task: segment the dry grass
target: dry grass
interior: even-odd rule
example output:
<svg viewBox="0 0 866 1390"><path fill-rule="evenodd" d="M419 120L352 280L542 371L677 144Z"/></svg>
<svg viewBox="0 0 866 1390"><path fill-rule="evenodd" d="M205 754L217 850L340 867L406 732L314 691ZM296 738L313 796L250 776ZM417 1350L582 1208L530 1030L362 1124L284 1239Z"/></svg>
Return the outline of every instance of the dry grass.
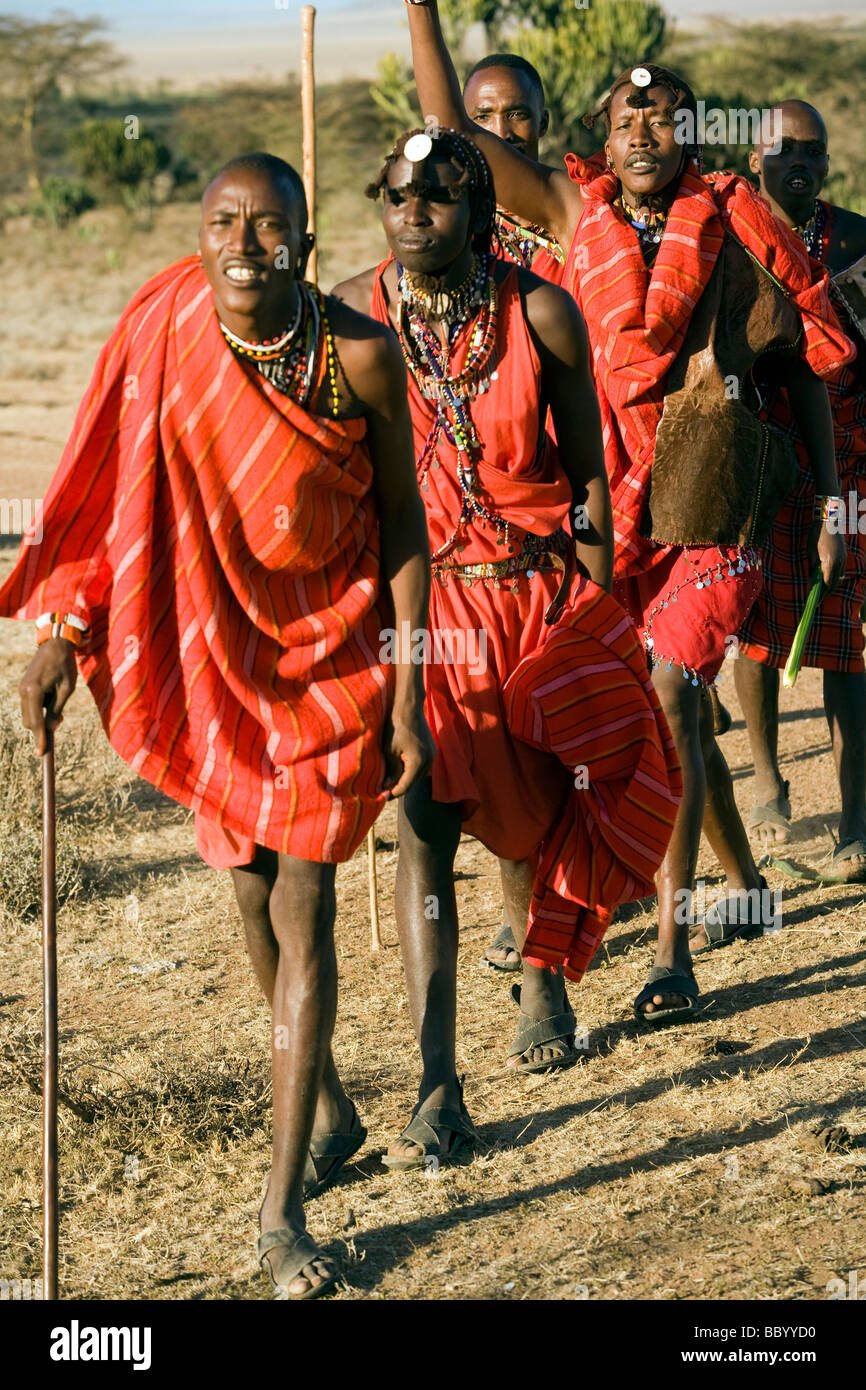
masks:
<svg viewBox="0 0 866 1390"><path fill-rule="evenodd" d="M308 1208L312 1232L345 1258L347 1298L821 1298L832 1274L864 1265L862 1101L866 938L863 888L815 889L774 876L784 893L783 931L703 958L699 967L703 1009L694 1022L666 1032L644 1033L629 1018L630 1003L651 957L652 916L640 911L617 925L573 1002L590 1039L584 1060L570 1072L494 1082L515 1017L504 980L476 965L500 909L492 859L471 840L460 845L457 884L463 927L460 969L459 1061L467 1074L466 1096L484 1142L477 1158L437 1176L387 1174L378 1156L406 1121L417 1083L418 1054L410 1033L392 917L395 821L389 810L378 826L386 950L369 954L363 855L340 870L338 942L341 1000L335 1048L338 1063L371 1135L343 1183ZM61 1150L64 1288L70 1297L267 1298L267 1286L252 1266L254 1224L269 1143L268 1021L245 958L229 883L197 862L188 821L167 801L139 812L131 794L115 823L126 857L61 913L60 954L62 1064ZM9 939L0 1022L0 1166L5 1192L2 1244L5 1275L34 1276L39 1263L38 930L25 921ZM796 801L820 815L833 804L828 756L789 762ZM848 1127L851 1146L825 1153L809 1130L819 1121ZM68 723L70 740L85 739L94 714L82 697ZM822 731L817 719L787 725L808 749ZM726 741L736 767L743 768L743 734L736 731ZM807 672L797 703L814 705L818 681ZM796 848L815 858L820 847L812 840Z"/></svg>

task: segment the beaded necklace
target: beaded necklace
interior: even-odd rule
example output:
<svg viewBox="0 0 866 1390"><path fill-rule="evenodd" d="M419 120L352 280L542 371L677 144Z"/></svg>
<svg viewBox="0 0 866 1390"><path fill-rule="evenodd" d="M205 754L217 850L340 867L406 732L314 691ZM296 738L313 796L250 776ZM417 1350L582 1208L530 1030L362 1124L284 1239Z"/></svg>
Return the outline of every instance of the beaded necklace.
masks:
<svg viewBox="0 0 866 1390"><path fill-rule="evenodd" d="M271 339L265 339L260 343L251 343L232 333L220 320L220 327L229 344L241 355L256 361L274 360L282 355L298 330L304 310L304 297L299 288L297 307L293 321L283 334Z"/></svg>
<svg viewBox="0 0 866 1390"><path fill-rule="evenodd" d="M640 218L637 211L626 202L624 195L620 194L619 202L623 213L637 234L642 253L647 260L654 258L663 236L668 215L667 211L650 210L647 219Z"/></svg>
<svg viewBox="0 0 866 1390"><path fill-rule="evenodd" d="M299 301L294 322L288 330L277 338L259 343L250 343L234 334L220 322L220 327L227 342L234 352L243 359L254 362L260 373L275 387L303 407L308 407L321 379L321 358L324 351L329 382L330 412L332 418L338 418L339 404L333 336L325 312L323 295L317 287L302 280L298 283Z"/></svg>
<svg viewBox="0 0 866 1390"><path fill-rule="evenodd" d="M464 367L454 375L450 375L450 357L461 329L470 319L474 305L469 305L464 315L447 325L444 345L432 331L412 292L411 276L398 261L396 266L401 303L398 318L398 334L404 358L422 397L435 403L435 419L418 461L420 485L426 491L428 469L440 467L437 447L442 433L457 450L457 479L461 492L461 512L450 538L432 557L437 561L454 549L461 528L471 521L495 527L498 543L510 544L512 532L508 522L479 502L476 464L482 450L469 407L471 398L488 390L495 373L489 371L498 325L498 297L493 258L487 255L478 259L478 280L482 296L472 330Z"/></svg>
<svg viewBox="0 0 866 1390"><path fill-rule="evenodd" d="M558 242L539 224L524 224L519 222L503 209L497 208L494 221L495 234L504 253L526 269L531 269L535 254L540 250L545 250L561 264L565 263L565 256Z"/></svg>
<svg viewBox="0 0 866 1390"><path fill-rule="evenodd" d="M431 290L417 285L409 272L402 267L398 285L403 302L423 319L436 321L445 324L462 324L467 320L473 309L483 302L485 291L485 269L479 258L474 257L470 269L458 285L449 289L440 288Z"/></svg>
<svg viewBox="0 0 866 1390"><path fill-rule="evenodd" d="M816 198L811 218L805 223L792 228L793 232L802 239L810 256L815 259L820 259L821 246L823 238L825 218L824 208Z"/></svg>

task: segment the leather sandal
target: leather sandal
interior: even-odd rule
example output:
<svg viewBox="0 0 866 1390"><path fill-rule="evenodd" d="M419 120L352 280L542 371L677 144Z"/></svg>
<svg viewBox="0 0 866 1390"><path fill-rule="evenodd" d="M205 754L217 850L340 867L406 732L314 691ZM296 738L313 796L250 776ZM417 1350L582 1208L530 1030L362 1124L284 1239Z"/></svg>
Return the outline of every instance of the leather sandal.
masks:
<svg viewBox="0 0 866 1390"><path fill-rule="evenodd" d="M332 1290L341 1276L340 1267L332 1257L326 1255L307 1233L298 1234L289 1228L285 1227L262 1233L256 1241L256 1253L259 1264L265 1268L275 1292L274 1297L276 1301L303 1301L315 1299ZM289 1293L289 1286L314 1259L323 1258L335 1266L333 1275L318 1285L311 1285L305 1293ZM281 1259L275 1277L265 1257L274 1249L282 1249L286 1252Z"/></svg>

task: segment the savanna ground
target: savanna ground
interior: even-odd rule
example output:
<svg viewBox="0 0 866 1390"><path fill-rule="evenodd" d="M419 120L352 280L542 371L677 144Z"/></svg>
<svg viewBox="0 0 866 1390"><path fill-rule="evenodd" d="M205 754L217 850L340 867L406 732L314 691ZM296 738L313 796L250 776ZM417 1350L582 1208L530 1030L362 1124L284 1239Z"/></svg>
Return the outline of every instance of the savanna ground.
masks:
<svg viewBox="0 0 866 1390"><path fill-rule="evenodd" d="M369 1131L368 1143L339 1186L308 1205L310 1231L345 1260L345 1299L823 1299L831 1276L866 1270L866 1146L862 1120L866 932L864 887L816 887L769 872L770 885L783 891L781 931L700 958L701 1009L690 1023L652 1034L632 1021L631 1004L652 959L653 908L622 915L572 1001L588 1045L578 1066L546 1077L497 1079L516 1019L506 978L478 967L484 946L499 922L500 897L494 861L466 838L459 849L457 890L462 924L458 1036L467 1103L484 1141L473 1162L433 1175L388 1173L379 1156L408 1118L417 1084L418 1054L410 1029L393 918L396 818L390 807L377 826L385 949L370 953L365 853L338 871L340 996L336 1058ZM269 1019L247 963L228 876L209 871L196 856L191 816L133 776L106 746L87 692L80 688L58 738L61 863L69 897L59 916L61 1067L61 1285L68 1299L266 1299L270 1291L252 1256L256 1214L269 1146ZM149 231L136 231L116 209L88 214L77 228L51 238L26 223L7 225L0 260L7 296L0 494L39 498L47 485L99 347L132 291L147 275L194 245L195 209L170 204ZM40 1267L39 1082L38 766L17 726L14 687L33 647L29 624L0 624L0 887L5 895L0 1006L0 1277L36 1277ZM817 672L805 672L784 702L782 741L794 812L793 858L816 866L828 851L838 808ZM327 248L320 274L326 286L379 256L374 209L359 199L346 235L326 201ZM721 690L737 719L724 741L743 812L751 805L748 747L729 672ZM851 1142L830 1150L810 1131L822 1125L847 1127ZM720 871L704 846L698 872L712 885ZM8 536L0 552L0 578L7 574L16 549Z"/></svg>

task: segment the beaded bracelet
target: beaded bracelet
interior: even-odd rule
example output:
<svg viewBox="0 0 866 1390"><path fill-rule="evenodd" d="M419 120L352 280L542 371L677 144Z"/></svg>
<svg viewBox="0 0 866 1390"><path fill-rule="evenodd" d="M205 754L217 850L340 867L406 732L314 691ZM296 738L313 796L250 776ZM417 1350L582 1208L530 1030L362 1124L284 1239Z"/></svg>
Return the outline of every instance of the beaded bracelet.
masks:
<svg viewBox="0 0 866 1390"><path fill-rule="evenodd" d="M88 625L81 619L71 613L61 614L54 611L40 615L36 620L36 641L38 646L50 639L59 637L70 642L77 647L81 646L88 631Z"/></svg>
<svg viewBox="0 0 866 1390"><path fill-rule="evenodd" d="M839 518L844 509L844 499L840 496L818 496L815 500L814 518L823 521Z"/></svg>

